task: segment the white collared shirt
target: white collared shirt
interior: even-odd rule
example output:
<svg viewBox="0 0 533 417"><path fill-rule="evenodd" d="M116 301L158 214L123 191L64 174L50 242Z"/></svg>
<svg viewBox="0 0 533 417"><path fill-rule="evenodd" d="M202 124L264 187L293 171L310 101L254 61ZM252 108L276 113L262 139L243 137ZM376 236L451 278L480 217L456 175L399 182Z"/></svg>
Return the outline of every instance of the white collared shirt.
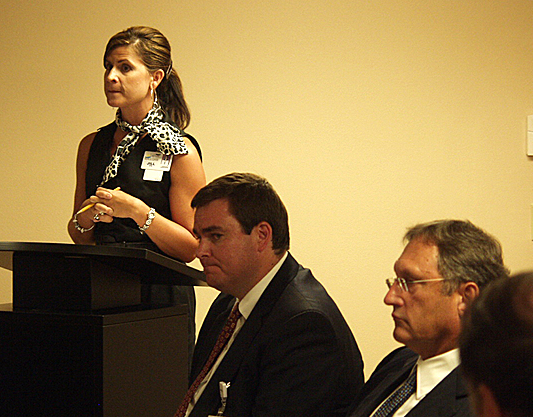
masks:
<svg viewBox="0 0 533 417"><path fill-rule="evenodd" d="M437 356L424 360L419 357L416 364L417 377L416 392L394 413L394 417L403 417L411 410L430 392L456 368L460 365L459 349L452 350ZM382 405L380 403L376 410Z"/></svg>
<svg viewBox="0 0 533 417"><path fill-rule="evenodd" d="M240 303L238 307L242 317L237 321L235 329L231 337L219 355L217 359L204 379L200 384L189 404L185 417L189 416L198 400L234 341L236 337L255 307L261 296L281 267L288 255L287 251L283 256L269 272L244 296L242 300L235 300Z"/></svg>

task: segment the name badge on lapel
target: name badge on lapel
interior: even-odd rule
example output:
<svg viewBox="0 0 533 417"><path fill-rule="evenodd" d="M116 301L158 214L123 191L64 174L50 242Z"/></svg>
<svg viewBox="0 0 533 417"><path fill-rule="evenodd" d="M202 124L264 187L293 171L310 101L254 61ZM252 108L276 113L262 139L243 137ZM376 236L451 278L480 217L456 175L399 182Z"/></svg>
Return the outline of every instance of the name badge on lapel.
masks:
<svg viewBox="0 0 533 417"><path fill-rule="evenodd" d="M144 170L143 180L148 181L155 181L159 182L163 179L163 174L165 171L169 172L172 162L172 155L165 155L159 152L155 151L145 151L141 166L141 169L145 169Z"/></svg>
<svg viewBox="0 0 533 417"><path fill-rule="evenodd" d="M223 413L224 413L226 406L228 394L228 389L230 386L230 382L226 383L227 382L220 381L219 384L219 391L221 399L221 406L218 411L216 416L210 415L207 417L224 417Z"/></svg>

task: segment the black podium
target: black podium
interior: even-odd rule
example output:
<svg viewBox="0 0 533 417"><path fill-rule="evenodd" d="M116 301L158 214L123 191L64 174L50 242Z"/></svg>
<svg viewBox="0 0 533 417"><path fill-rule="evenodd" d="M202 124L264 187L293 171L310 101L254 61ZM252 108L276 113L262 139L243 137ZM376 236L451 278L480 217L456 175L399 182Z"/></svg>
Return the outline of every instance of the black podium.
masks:
<svg viewBox="0 0 533 417"><path fill-rule="evenodd" d="M13 271L13 303L0 305L0 416L73 416L110 417L133 416L168 417L173 415L187 388L187 306L146 306L141 304L141 284L206 285L203 273L171 258L145 249L46 243L0 242L0 266Z"/></svg>

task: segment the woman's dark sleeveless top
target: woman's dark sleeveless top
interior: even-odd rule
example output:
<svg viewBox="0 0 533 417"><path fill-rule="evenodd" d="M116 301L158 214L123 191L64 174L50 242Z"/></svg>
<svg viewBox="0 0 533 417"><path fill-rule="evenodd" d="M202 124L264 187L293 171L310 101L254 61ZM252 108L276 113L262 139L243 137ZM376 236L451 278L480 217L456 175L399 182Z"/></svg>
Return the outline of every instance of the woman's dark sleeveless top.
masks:
<svg viewBox="0 0 533 417"><path fill-rule="evenodd" d="M143 181L144 170L140 168L146 151L157 151L156 143L148 135L138 141L138 142L121 164L116 177L110 179L107 183L102 185L111 190L119 186L123 191L138 198L154 209L163 216L170 219L171 213L169 200L170 180L170 172L164 172L162 181ZM85 186L87 198L94 194L102 180L105 170L111 159L110 151L117 125L113 122L106 126L99 129L93 141L89 154L87 164ZM115 218L113 222L109 223L98 222L95 226L94 235L97 244L103 244L127 242L152 243L147 234L141 234L137 225L133 219ZM201 150L196 140L191 135L186 135L191 141L201 156Z"/></svg>
<svg viewBox="0 0 533 417"><path fill-rule="evenodd" d="M162 182L143 180L144 171L141 166L145 151L157 151L156 143L148 135L140 139L119 167L117 175L102 186L111 189L119 187L125 192L138 198L154 209L162 216L171 219L171 213L169 200L170 180L170 172L164 172ZM193 287L187 286L155 285L143 285L142 292L142 299L144 304L188 304L188 324L189 366L195 339L195 313L196 301ZM95 222L94 236L97 244L123 244L127 246L141 247L162 253L150 239L146 233L141 234L137 225L133 219L114 218L112 223ZM86 191L86 197L93 195L101 182L106 168L111 160L110 150L117 127L116 123L112 122L98 130L90 149L87 163L85 187ZM192 136L185 134L191 141L198 151L201 159L201 152L198 142Z"/></svg>

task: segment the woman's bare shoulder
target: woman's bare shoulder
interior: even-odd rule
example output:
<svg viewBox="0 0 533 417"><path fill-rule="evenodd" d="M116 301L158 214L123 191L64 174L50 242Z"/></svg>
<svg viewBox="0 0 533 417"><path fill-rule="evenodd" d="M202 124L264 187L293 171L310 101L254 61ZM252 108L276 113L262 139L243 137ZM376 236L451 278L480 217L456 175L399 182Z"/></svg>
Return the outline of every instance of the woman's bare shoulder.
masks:
<svg viewBox="0 0 533 417"><path fill-rule="evenodd" d="M98 132L93 132L89 134L82 138L79 144L79 152L88 152L92 144L97 133Z"/></svg>

